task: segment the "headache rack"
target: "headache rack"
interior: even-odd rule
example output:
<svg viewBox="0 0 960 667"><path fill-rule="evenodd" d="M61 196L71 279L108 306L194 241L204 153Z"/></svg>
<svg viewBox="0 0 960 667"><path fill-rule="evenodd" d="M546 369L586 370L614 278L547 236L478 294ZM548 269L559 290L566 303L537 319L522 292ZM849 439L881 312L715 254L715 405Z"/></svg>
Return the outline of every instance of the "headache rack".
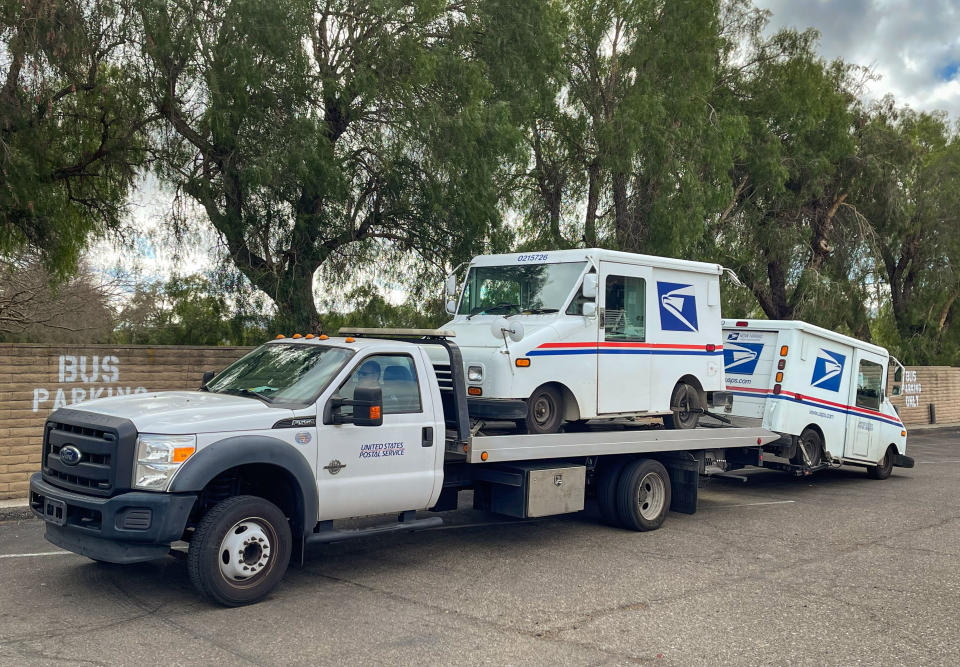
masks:
<svg viewBox="0 0 960 667"><path fill-rule="evenodd" d="M458 346L449 339L455 337L455 331L439 329L397 328L364 328L340 327L337 335L413 342L426 345L436 345L445 349L449 360L448 364L433 364L439 386L448 437L446 444L448 451L460 451L470 443L470 425L466 397L464 369L461 353Z"/></svg>

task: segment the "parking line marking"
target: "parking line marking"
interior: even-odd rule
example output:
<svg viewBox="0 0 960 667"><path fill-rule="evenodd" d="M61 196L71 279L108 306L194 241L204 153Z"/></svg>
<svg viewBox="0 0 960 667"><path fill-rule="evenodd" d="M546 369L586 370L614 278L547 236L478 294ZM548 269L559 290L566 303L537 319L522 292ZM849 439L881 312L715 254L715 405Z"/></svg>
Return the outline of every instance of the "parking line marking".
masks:
<svg viewBox="0 0 960 667"><path fill-rule="evenodd" d="M49 556L70 554L73 552L65 551L53 551L49 552L43 552L20 554L0 554L0 559L13 558L22 558L44 556Z"/></svg>
<svg viewBox="0 0 960 667"><path fill-rule="evenodd" d="M789 504L797 502L793 500L787 500L785 501L772 501L748 503L739 504L717 505L712 506L715 508L742 507L768 505Z"/></svg>
<svg viewBox="0 0 960 667"><path fill-rule="evenodd" d="M919 463L927 464L936 463L960 463L960 460L941 460L939 461L920 461Z"/></svg>

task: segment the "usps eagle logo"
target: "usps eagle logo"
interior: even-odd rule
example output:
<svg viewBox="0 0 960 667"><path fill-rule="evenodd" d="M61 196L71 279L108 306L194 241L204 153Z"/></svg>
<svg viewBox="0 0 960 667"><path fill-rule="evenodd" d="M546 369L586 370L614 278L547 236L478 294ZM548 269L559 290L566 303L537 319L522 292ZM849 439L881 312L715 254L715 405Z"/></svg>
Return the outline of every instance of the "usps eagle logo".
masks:
<svg viewBox="0 0 960 667"><path fill-rule="evenodd" d="M753 375L759 360L763 347L763 343L747 343L743 342L731 343L728 336L728 341L724 346L723 352L724 356L725 372L730 374Z"/></svg>
<svg viewBox="0 0 960 667"><path fill-rule="evenodd" d="M811 381L811 386L835 392L839 391L845 360L845 355L830 351L821 348L818 352L815 362L813 373Z"/></svg>
<svg viewBox="0 0 960 667"><path fill-rule="evenodd" d="M658 289L661 329L671 331L698 332L698 324L694 285L663 282L657 282Z"/></svg>

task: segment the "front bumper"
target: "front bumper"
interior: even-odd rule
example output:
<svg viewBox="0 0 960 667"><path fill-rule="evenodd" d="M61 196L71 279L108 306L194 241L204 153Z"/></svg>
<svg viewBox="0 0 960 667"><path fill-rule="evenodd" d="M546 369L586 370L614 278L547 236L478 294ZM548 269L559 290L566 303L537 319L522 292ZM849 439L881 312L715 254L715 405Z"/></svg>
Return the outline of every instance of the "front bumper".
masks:
<svg viewBox="0 0 960 667"><path fill-rule="evenodd" d="M132 563L155 559L167 554L170 543L181 538L196 498L196 494L182 494L139 492L127 492L108 498L86 495L64 490L43 481L41 473L35 473L30 479L30 505L34 514L46 522L46 539L57 546L99 560L116 563Z"/></svg>
<svg viewBox="0 0 960 667"><path fill-rule="evenodd" d="M893 463L894 467L912 468L915 466L915 462L913 458L905 455L898 454L894 456Z"/></svg>

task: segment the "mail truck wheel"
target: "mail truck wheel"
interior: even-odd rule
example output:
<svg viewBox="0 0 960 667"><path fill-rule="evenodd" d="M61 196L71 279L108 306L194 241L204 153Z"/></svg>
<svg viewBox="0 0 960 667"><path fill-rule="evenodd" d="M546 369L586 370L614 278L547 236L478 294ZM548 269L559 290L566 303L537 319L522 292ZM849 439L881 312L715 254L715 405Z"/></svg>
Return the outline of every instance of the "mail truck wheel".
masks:
<svg viewBox="0 0 960 667"><path fill-rule="evenodd" d="M663 417L663 422L666 428L673 429L688 429L695 428L698 424L700 413L700 398L697 389L684 382L677 384L672 394L670 404L672 413Z"/></svg>
<svg viewBox="0 0 960 667"><path fill-rule="evenodd" d="M886 479L891 475L893 466L893 461L895 454L892 444L887 449L883 457L877 465L868 467L867 470L868 474L871 478L881 480Z"/></svg>
<svg viewBox="0 0 960 667"><path fill-rule="evenodd" d="M225 606L240 606L258 601L275 588L285 574L290 558L292 542L290 527L282 511L272 503L257 496L236 496L222 501L213 507L200 521L191 540L187 561L190 580L201 594Z"/></svg>
<svg viewBox="0 0 960 667"><path fill-rule="evenodd" d="M528 413L525 423L527 433L537 434L557 433L563 421L563 403L561 393L555 388L545 384L534 391L528 400Z"/></svg>
<svg viewBox="0 0 960 667"><path fill-rule="evenodd" d="M823 440L817 431L810 428L802 430L797 446L796 452L791 459L791 463L798 465L807 465L811 467L817 466L822 462Z"/></svg>
<svg viewBox="0 0 960 667"><path fill-rule="evenodd" d="M621 524L624 528L641 531L648 531L658 529L665 519L671 503L671 485L669 475L665 467L658 461L651 459L638 459L626 465L621 473L618 483L617 499L618 515Z"/></svg>

